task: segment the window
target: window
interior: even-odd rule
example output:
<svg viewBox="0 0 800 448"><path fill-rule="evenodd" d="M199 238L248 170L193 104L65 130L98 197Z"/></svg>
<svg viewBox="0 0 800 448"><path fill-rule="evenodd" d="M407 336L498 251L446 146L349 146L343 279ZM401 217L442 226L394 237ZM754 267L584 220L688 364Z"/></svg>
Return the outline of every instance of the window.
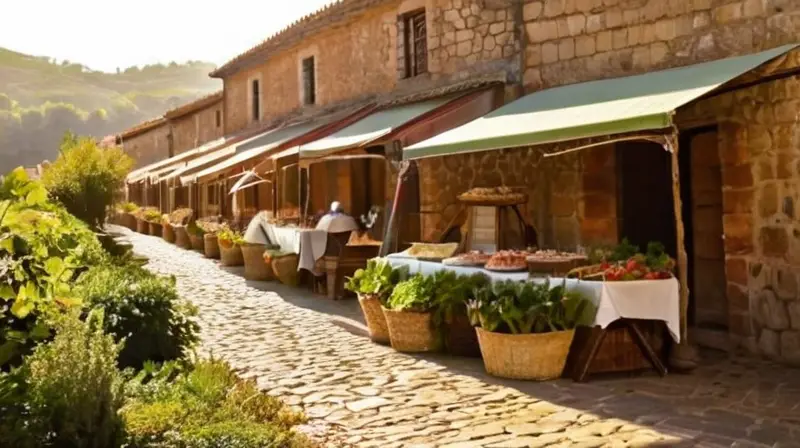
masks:
<svg viewBox="0 0 800 448"><path fill-rule="evenodd" d="M221 111L220 110L216 110L215 114L216 122L216 127L221 127L222 121Z"/></svg>
<svg viewBox="0 0 800 448"><path fill-rule="evenodd" d="M261 116L260 105L260 85L259 80L256 79L251 81L251 89L252 111L252 121L259 121Z"/></svg>
<svg viewBox="0 0 800 448"><path fill-rule="evenodd" d="M219 205L218 190L217 192L218 187L217 184L211 184L207 186L207 201L209 205Z"/></svg>
<svg viewBox="0 0 800 448"><path fill-rule="evenodd" d="M427 72L427 39L425 10L410 13L406 15L401 19L403 52L404 77L408 78L417 76Z"/></svg>
<svg viewBox="0 0 800 448"><path fill-rule="evenodd" d="M315 58L312 56L302 60L302 71L303 93L303 100L305 105L312 105L316 103L316 93L315 64Z"/></svg>

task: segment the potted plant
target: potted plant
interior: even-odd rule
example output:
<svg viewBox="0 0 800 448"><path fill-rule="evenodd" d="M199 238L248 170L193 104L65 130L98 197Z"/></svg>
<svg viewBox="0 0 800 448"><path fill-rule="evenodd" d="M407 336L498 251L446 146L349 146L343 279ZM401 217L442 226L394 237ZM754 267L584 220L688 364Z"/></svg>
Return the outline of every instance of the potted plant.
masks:
<svg viewBox="0 0 800 448"><path fill-rule="evenodd" d="M149 224L145 217L145 213L151 208L147 207L143 207L136 210L132 213L136 221L136 232L147 235L149 232Z"/></svg>
<svg viewBox="0 0 800 448"><path fill-rule="evenodd" d="M596 310L592 302L575 291L566 291L564 284L551 289L549 281L539 284L509 281L498 282L479 288L467 306L471 321L476 327L481 352L486 370L490 374L500 377L518 379L547 380L561 377L577 325L589 325L593 322Z"/></svg>
<svg viewBox="0 0 800 448"><path fill-rule="evenodd" d="M279 280L283 284L291 286L297 286L299 282L298 264L299 260L298 254L291 252L284 252L277 246L268 246L266 250L261 254L264 262L272 271L273 276Z"/></svg>
<svg viewBox="0 0 800 448"><path fill-rule="evenodd" d="M168 213L162 216L162 237L166 242L174 244L176 239L175 231L170 222Z"/></svg>
<svg viewBox="0 0 800 448"><path fill-rule="evenodd" d="M391 341L385 316L382 307L392 292L395 285L409 278L408 267L393 268L386 258L369 259L365 268L356 270L353 276L348 278L344 288L356 294L368 328L371 340L378 343L387 344Z"/></svg>
<svg viewBox="0 0 800 448"><path fill-rule="evenodd" d="M145 211L143 218L148 224L149 235L156 236L160 237L162 233L161 224L161 213L156 209L149 209Z"/></svg>
<svg viewBox="0 0 800 448"><path fill-rule="evenodd" d="M134 216L134 212L139 209L139 206L132 202L126 202L121 205L119 209L121 214L120 223L123 226L133 231L137 230L136 229L136 217Z"/></svg>
<svg viewBox="0 0 800 448"><path fill-rule="evenodd" d="M389 332L391 345L395 350L403 352L426 352L439 350L441 343L441 339L433 324L434 290L434 282L433 277L427 277L417 273L409 279L398 283L394 288L383 309Z"/></svg>
<svg viewBox="0 0 800 448"><path fill-rule="evenodd" d="M480 357L480 351L476 333L467 314L467 302L475 298L475 291L490 284L491 280L485 274L479 273L471 275L458 275L452 271L439 271L434 276L434 324L439 329L447 351L453 355Z"/></svg>
<svg viewBox="0 0 800 448"><path fill-rule="evenodd" d="M220 218L218 217L206 217L198 219L195 223L198 227L203 230L204 254L206 258L215 259L220 259L220 251L218 242L217 233L221 228L222 224L219 222Z"/></svg>
<svg viewBox="0 0 800 448"><path fill-rule="evenodd" d="M221 262L223 266L241 266L244 264L243 255L241 250L241 246L244 242L242 234L226 225L223 225L221 229L217 233L217 237L219 245L221 258Z"/></svg>
<svg viewBox="0 0 800 448"><path fill-rule="evenodd" d="M190 242L192 250L203 252L205 244L204 243L204 236L205 232L195 221L191 221L186 227L186 231L188 235Z"/></svg>

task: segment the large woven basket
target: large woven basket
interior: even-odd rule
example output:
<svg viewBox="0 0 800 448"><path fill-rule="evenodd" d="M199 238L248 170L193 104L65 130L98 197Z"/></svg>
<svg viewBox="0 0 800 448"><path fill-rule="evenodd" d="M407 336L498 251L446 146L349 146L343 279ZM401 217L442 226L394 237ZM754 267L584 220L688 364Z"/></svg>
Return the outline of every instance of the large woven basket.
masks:
<svg viewBox="0 0 800 448"><path fill-rule="evenodd" d="M227 248L220 245L221 264L224 266L242 266L244 262L242 251L240 246L236 245Z"/></svg>
<svg viewBox="0 0 800 448"><path fill-rule="evenodd" d="M457 356L480 357L481 353L475 329L471 324L465 310L460 313L455 313L445 321L445 337L444 341L447 352Z"/></svg>
<svg viewBox="0 0 800 448"><path fill-rule="evenodd" d="M175 234L175 244L179 247L186 249L191 249L192 247L190 239L187 231L185 226L177 226L173 226Z"/></svg>
<svg viewBox="0 0 800 448"><path fill-rule="evenodd" d="M152 236L162 237L162 224L160 223L150 222L149 225L149 234Z"/></svg>
<svg viewBox="0 0 800 448"><path fill-rule="evenodd" d="M264 281L273 280L275 277L271 264L268 264L264 259L263 254L266 249L266 245L254 244L245 244L241 246L241 250L243 257L245 270L244 275L247 280Z"/></svg>
<svg viewBox="0 0 800 448"><path fill-rule="evenodd" d="M396 311L383 308L383 312L386 319L390 337L391 347L398 351L411 353L418 352L429 352L439 350L441 343L437 333L433 326L432 319L432 312L424 313L404 311Z"/></svg>
<svg viewBox="0 0 800 448"><path fill-rule="evenodd" d="M204 254L206 258L216 259L220 259L220 252L217 235L212 233L206 233L204 236Z"/></svg>
<svg viewBox="0 0 800 448"><path fill-rule="evenodd" d="M146 221L142 219L138 218L136 218L136 232L147 235L148 233L149 235L149 223Z"/></svg>
<svg viewBox="0 0 800 448"><path fill-rule="evenodd" d="M477 334L486 371L492 375L504 378L534 380L542 381L560 378L563 373L575 331L573 330L534 334L509 334L489 332L477 327Z"/></svg>
<svg viewBox="0 0 800 448"><path fill-rule="evenodd" d="M137 221L135 216L130 213L124 213L122 216L122 225L133 231L136 231L137 225Z"/></svg>
<svg viewBox="0 0 800 448"><path fill-rule="evenodd" d="M169 223L165 222L162 226L162 237L166 242L170 243L174 243L176 238L175 232L173 226Z"/></svg>
<svg viewBox="0 0 800 448"><path fill-rule="evenodd" d="M272 258L271 264L274 274L281 283L291 286L297 286L299 283L299 277L298 268L299 256L296 254L288 254Z"/></svg>
<svg viewBox="0 0 800 448"><path fill-rule="evenodd" d="M380 301L377 297L370 295L363 295L359 294L358 300L361 308L369 331L370 337L373 342L384 344L390 344L390 339L387 322Z"/></svg>
<svg viewBox="0 0 800 448"><path fill-rule="evenodd" d="M203 252L205 247L204 235L199 235L192 233L188 235L190 240L191 249L197 251Z"/></svg>

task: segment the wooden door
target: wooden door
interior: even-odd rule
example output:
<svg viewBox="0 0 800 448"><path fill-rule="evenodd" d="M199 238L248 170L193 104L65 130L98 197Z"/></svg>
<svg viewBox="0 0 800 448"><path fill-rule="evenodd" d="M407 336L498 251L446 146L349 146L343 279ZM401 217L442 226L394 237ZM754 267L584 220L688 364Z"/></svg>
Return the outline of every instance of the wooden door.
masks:
<svg viewBox="0 0 800 448"><path fill-rule="evenodd" d="M691 166L690 170L691 204L690 208L692 240L691 256L692 284L692 300L694 304L694 323L696 327L711 329L722 329L727 327L728 311L726 292L725 260L722 221L722 178L716 131L706 131L692 137L690 143Z"/></svg>

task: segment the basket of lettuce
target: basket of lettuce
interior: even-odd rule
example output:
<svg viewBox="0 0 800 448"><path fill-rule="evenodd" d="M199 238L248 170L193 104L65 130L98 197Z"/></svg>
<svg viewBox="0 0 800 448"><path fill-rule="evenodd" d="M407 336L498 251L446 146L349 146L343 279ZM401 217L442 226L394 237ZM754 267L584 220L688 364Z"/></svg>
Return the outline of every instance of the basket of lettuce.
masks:
<svg viewBox="0 0 800 448"><path fill-rule="evenodd" d="M352 277L347 278L346 289L357 294L360 306L368 328L371 340L378 343L388 344L390 340L388 326L382 308L391 294L395 286L408 278L408 267L393 268L387 259L379 258L368 260L365 268L357 270Z"/></svg>
<svg viewBox="0 0 800 448"><path fill-rule="evenodd" d="M490 284L489 277L481 273L470 275L458 275L452 271L438 271L434 276L434 324L439 330L444 342L447 352L455 355L464 356L480 357L480 351L476 333L467 314L467 303L475 298L475 291Z"/></svg>
<svg viewBox="0 0 800 448"><path fill-rule="evenodd" d="M387 323L391 345L396 350L402 352L422 352L437 351L441 346L441 338L433 323L433 318L435 285L433 277L417 274L406 280L401 282L396 285L383 308L383 312Z"/></svg>
<svg viewBox="0 0 800 448"><path fill-rule="evenodd" d="M514 282L510 281L493 283L477 290L474 299L468 302L468 312L472 323L477 326L477 333L482 356L486 370L489 374L505 378L537 380L541 381L558 378L562 375L577 325L589 325L593 322L596 310L592 302L575 291L567 291L563 284L551 289L549 281L539 284Z"/></svg>

